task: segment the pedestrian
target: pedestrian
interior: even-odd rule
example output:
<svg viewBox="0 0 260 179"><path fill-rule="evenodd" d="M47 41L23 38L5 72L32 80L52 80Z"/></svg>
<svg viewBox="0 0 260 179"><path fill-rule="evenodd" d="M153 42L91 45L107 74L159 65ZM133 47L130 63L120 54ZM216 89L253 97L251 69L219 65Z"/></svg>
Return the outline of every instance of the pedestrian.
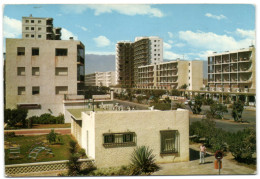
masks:
<svg viewBox="0 0 260 179"><path fill-rule="evenodd" d="M200 164L204 164L205 162L206 148L204 144L202 143L200 146Z"/></svg>

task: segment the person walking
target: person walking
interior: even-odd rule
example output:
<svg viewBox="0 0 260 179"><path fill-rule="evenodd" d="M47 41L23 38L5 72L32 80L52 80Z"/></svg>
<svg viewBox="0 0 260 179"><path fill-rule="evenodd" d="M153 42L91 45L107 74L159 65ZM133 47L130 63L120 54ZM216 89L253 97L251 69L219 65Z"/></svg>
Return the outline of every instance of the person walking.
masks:
<svg viewBox="0 0 260 179"><path fill-rule="evenodd" d="M200 146L200 164L204 164L205 162L206 148L204 144L202 143Z"/></svg>

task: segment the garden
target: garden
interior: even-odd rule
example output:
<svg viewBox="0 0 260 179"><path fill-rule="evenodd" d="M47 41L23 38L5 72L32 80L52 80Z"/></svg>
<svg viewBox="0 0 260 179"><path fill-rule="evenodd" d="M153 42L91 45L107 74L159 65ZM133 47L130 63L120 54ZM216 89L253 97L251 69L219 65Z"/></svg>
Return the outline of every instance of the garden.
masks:
<svg viewBox="0 0 260 179"><path fill-rule="evenodd" d="M48 135L28 136L17 136L13 133L6 133L5 136L5 163L6 165L13 164L29 163L40 162L54 161L61 160L68 160L70 156L69 143L75 139L70 135L57 135L53 129Z"/></svg>

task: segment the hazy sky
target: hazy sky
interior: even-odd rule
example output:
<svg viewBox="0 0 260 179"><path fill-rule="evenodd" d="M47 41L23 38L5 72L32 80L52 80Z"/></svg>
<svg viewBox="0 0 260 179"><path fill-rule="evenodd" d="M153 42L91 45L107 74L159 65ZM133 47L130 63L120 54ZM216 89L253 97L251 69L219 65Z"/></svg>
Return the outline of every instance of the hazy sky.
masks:
<svg viewBox="0 0 260 179"><path fill-rule="evenodd" d="M205 60L208 53L245 48L255 43L255 6L244 4L237 5L233 4L217 4L211 5L201 4L162 4L144 5L140 4L122 5L89 5L85 4L77 5L47 5L35 4L33 5L5 5L4 9L3 26L4 30L3 32L4 38L21 38L21 22L22 16L28 16L31 14L35 17L50 17L54 18L54 27L62 27L62 39L67 39L71 36L83 42L85 46L85 50L87 54L115 54L115 45L117 41L125 40L134 41L135 36L158 36L164 39L164 59L175 59L179 57L191 60L196 59L200 59Z"/></svg>

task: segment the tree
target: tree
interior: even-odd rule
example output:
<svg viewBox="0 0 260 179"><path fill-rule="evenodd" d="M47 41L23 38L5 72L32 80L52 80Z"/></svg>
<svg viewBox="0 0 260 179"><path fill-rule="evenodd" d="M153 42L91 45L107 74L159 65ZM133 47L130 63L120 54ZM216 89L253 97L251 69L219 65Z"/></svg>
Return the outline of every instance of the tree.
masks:
<svg viewBox="0 0 260 179"><path fill-rule="evenodd" d="M81 163L78 162L79 158L80 158L80 154L77 153L77 142L72 140L69 143L70 147L69 150L71 154L71 155L67 164L69 170L68 171L68 175L71 176L75 176L79 175L80 171L80 167Z"/></svg>
<svg viewBox="0 0 260 179"><path fill-rule="evenodd" d="M149 173L154 172L159 170L159 166L155 163L155 155L152 154L152 149L148 149L150 148L145 146L141 146L134 149L134 150L131 156L131 164L133 171L133 175L139 175L143 173Z"/></svg>
<svg viewBox="0 0 260 179"><path fill-rule="evenodd" d="M196 95L195 97L195 101L193 105L192 102L193 101L189 101L188 105L189 105L192 110L193 113L196 114L200 114L201 110L202 102L202 97L200 95Z"/></svg>
<svg viewBox="0 0 260 179"><path fill-rule="evenodd" d="M4 117L5 117L4 122L8 124L8 126L13 127L18 123L21 123L23 128L27 127L26 126L26 120L28 111L25 109L5 109L4 114L5 112Z"/></svg>
<svg viewBox="0 0 260 179"><path fill-rule="evenodd" d="M242 115L244 108L244 103L241 101L236 101L238 102L234 102L232 106L232 116L234 119L234 121L238 121L241 120L242 122Z"/></svg>
<svg viewBox="0 0 260 179"><path fill-rule="evenodd" d="M181 95L180 91L176 89L172 89L171 94L173 96L180 96Z"/></svg>
<svg viewBox="0 0 260 179"><path fill-rule="evenodd" d="M55 141L56 143L57 133L54 132L54 129L51 130L51 131L46 137L50 144L54 143Z"/></svg>
<svg viewBox="0 0 260 179"><path fill-rule="evenodd" d="M187 84L182 84L184 85L180 86L180 89L187 89L188 85Z"/></svg>
<svg viewBox="0 0 260 179"><path fill-rule="evenodd" d="M225 113L229 112L228 111L227 108L228 107L220 103L214 103L210 105L210 109L211 110L207 111L207 117L210 118L223 119L224 112Z"/></svg>

